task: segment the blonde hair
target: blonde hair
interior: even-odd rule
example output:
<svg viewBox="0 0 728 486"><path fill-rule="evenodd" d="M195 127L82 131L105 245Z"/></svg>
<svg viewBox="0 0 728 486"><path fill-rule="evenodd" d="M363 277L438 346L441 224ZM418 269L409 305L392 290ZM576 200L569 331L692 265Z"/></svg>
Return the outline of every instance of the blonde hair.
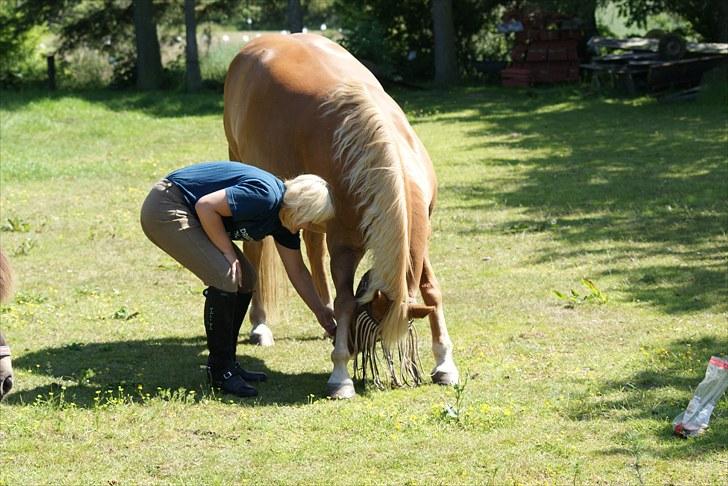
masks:
<svg viewBox="0 0 728 486"><path fill-rule="evenodd" d="M279 215L283 225L289 228L309 223L323 223L334 217L334 208L330 192L330 186L324 179L312 174L303 174L291 179L284 181L285 189L282 205Z"/></svg>

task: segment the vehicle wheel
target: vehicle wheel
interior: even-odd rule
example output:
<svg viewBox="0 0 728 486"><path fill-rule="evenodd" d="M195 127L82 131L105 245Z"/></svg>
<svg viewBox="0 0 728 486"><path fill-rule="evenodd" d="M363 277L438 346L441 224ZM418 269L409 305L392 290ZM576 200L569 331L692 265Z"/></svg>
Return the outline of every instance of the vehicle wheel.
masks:
<svg viewBox="0 0 728 486"><path fill-rule="evenodd" d="M659 42L658 52L661 60L679 60L686 54L686 42L680 35L673 33L669 33L662 37Z"/></svg>

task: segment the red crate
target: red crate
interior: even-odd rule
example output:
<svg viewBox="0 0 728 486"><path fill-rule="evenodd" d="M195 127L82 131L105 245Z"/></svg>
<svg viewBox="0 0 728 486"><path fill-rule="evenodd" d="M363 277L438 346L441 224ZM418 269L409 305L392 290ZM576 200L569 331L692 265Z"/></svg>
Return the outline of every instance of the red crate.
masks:
<svg viewBox="0 0 728 486"><path fill-rule="evenodd" d="M537 62L546 61L548 58L548 47L541 42L540 42L529 47L526 56L526 60L529 62Z"/></svg>

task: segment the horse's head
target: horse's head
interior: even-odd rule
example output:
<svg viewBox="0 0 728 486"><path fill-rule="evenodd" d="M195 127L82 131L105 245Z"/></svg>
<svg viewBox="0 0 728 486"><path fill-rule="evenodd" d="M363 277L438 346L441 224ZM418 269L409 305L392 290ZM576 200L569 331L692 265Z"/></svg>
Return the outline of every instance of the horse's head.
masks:
<svg viewBox="0 0 728 486"><path fill-rule="evenodd" d="M355 315L365 312L377 323L381 322L391 306L393 302L382 291L376 290L371 301L366 303L359 304ZM407 317L411 320L418 318L424 318L434 311L436 307L413 303L407 303ZM356 296L360 297L368 290L369 280L369 270L362 277L357 287Z"/></svg>
<svg viewBox="0 0 728 486"><path fill-rule="evenodd" d="M360 303L357 307L353 324L349 337L349 349L355 356L354 367L355 371L359 370L359 353L360 357L362 377L366 379L366 374L370 371L377 386L382 387L379 371L376 347L381 340L381 323L394 303L383 292L377 290L372 293L372 299L368 302ZM388 345L382 345L390 377L394 386L400 386L404 383L420 384L423 376L417 350L417 334L412 320L424 317L435 311L435 307L411 303L407 303L407 317L409 321L409 327L404 339L396 343L397 353L393 353L393 349ZM370 281L368 271L363 276L357 288L356 296L360 298L366 294ZM398 355L400 361L399 376L396 371L392 359L393 354Z"/></svg>

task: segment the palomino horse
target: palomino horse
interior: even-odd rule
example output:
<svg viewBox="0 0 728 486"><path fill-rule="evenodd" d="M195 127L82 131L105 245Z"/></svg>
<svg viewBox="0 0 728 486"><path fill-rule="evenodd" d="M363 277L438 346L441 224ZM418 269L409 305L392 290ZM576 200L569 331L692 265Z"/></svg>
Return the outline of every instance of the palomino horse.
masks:
<svg viewBox="0 0 728 486"><path fill-rule="evenodd" d="M0 401L10 392L13 385L13 372L12 368L10 348L0 329ZM0 248L0 302L6 302L12 296L13 280L13 275L8 260Z"/></svg>
<svg viewBox="0 0 728 486"><path fill-rule="evenodd" d="M460 377L452 355L452 344L446 328L441 292L428 257L429 219L436 199L436 180L429 156L398 105L384 90L373 74L342 47L324 37L308 34L260 36L246 45L232 61L226 77L224 95L224 125L231 159L256 165L286 179L305 172L319 175L331 185L336 214L326 227L326 241L336 293L334 309L338 325L332 359L334 368L327 385L329 397L348 398L356 393L346 365L353 355L348 345L357 304L370 303L380 326L382 344L393 346L407 335L409 318L429 315L435 364L432 376L434 383L455 385ZM304 239L319 294L330 303L323 267L324 235L304 232ZM367 290L357 301L354 294L355 271L366 250L374 257ZM259 294L269 286L259 281L259 288L250 314L254 326L265 321L264 300ZM254 266L261 262L261 244L244 244ZM412 304L418 287L426 306Z"/></svg>

